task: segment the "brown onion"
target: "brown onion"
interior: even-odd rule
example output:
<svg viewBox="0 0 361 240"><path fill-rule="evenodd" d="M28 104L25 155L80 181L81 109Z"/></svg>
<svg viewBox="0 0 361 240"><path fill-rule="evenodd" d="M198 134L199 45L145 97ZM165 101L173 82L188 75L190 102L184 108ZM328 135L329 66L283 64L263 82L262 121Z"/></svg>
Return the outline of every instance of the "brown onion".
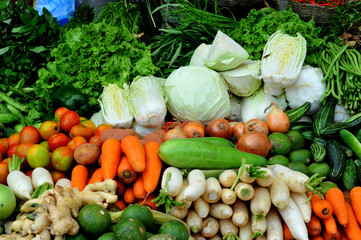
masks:
<svg viewBox="0 0 361 240"><path fill-rule="evenodd" d="M199 121L190 121L183 127L183 131L184 131L188 138L194 138L205 137L205 128L203 123Z"/></svg>
<svg viewBox="0 0 361 240"><path fill-rule="evenodd" d="M272 147L272 144L265 134L255 131L251 131L253 132L248 132L241 136L237 142L236 146L238 150L242 151L259 155L265 157L267 156L269 152Z"/></svg>
<svg viewBox="0 0 361 240"><path fill-rule="evenodd" d="M232 135L232 127L228 120L222 118L218 118L213 120L206 126L206 136L213 137L219 137L227 139L230 139Z"/></svg>
<svg viewBox="0 0 361 240"><path fill-rule="evenodd" d="M232 135L231 140L235 143L237 142L239 138L245 134L245 123L243 122L238 122L233 125L232 126Z"/></svg>
<svg viewBox="0 0 361 240"><path fill-rule="evenodd" d="M186 134L183 130L180 122L178 121L173 124L172 125L173 128L166 132L164 136L164 142L168 140L173 139L187 138L187 136Z"/></svg>
<svg viewBox="0 0 361 240"><path fill-rule="evenodd" d="M267 126L266 122L259 119L251 119L245 123L245 132L250 132L255 131L260 132L266 135L267 136L269 132L268 126Z"/></svg>
<svg viewBox="0 0 361 240"><path fill-rule="evenodd" d="M273 106L272 110L269 112L266 118L266 123L268 127L270 132L275 132L286 133L290 127L290 123L288 115L279 107L277 103L273 102L272 102L269 107L267 107L265 111L271 107Z"/></svg>

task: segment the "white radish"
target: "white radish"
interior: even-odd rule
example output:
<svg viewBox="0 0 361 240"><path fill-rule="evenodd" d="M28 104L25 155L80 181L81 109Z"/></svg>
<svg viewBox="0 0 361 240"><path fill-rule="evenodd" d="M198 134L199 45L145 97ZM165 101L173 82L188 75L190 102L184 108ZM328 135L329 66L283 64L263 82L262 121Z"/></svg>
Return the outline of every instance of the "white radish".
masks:
<svg viewBox="0 0 361 240"><path fill-rule="evenodd" d="M174 197L180 193L183 183L183 177L181 171L177 168L171 166L164 170L162 177L161 184L161 189L164 190L165 188L168 173L170 173L170 177L168 183L167 189L167 193L172 197Z"/></svg>
<svg viewBox="0 0 361 240"><path fill-rule="evenodd" d="M208 202L207 202L201 197L193 202L193 206L195 210L201 218L204 218L208 216L210 210L210 206Z"/></svg>
<svg viewBox="0 0 361 240"><path fill-rule="evenodd" d="M232 190L228 188L223 188L222 191L221 198L222 202L226 204L231 205L237 200L237 196L235 192L235 191Z"/></svg>
<svg viewBox="0 0 361 240"><path fill-rule="evenodd" d="M269 189L271 197L271 200L274 206L281 209L287 206L290 196L290 192L288 187L286 183L282 180L278 178L275 178Z"/></svg>
<svg viewBox="0 0 361 240"><path fill-rule="evenodd" d="M193 240L206 240L206 236L205 238L201 233L194 233L196 234L192 234Z"/></svg>
<svg viewBox="0 0 361 240"><path fill-rule="evenodd" d="M305 223L309 223L311 219L312 209L311 203L308 199L307 195L304 193L298 193L292 192L291 191L290 196L295 203L299 209L303 217Z"/></svg>
<svg viewBox="0 0 361 240"><path fill-rule="evenodd" d="M303 217L300 211L294 201L290 197L288 204L285 208L281 209L277 208L280 215L289 228L290 231L293 237L298 240L308 240L308 234L306 224L303 219Z"/></svg>
<svg viewBox="0 0 361 240"><path fill-rule="evenodd" d="M202 228L202 224L203 220L194 209L190 209L188 213L186 219L186 223L189 228L191 232L196 233L200 232Z"/></svg>
<svg viewBox="0 0 361 240"><path fill-rule="evenodd" d="M32 195L34 189L32 185L31 178L23 173L22 171L18 170L13 170L8 174L7 179L7 184L9 188L13 191L17 198L21 199L22 200L26 200L31 199L31 193Z"/></svg>
<svg viewBox="0 0 361 240"><path fill-rule="evenodd" d="M255 180L258 185L262 187L268 187L273 183L274 177L273 172L269 169L265 167L262 167L258 170L265 172L262 178L256 178L256 180Z"/></svg>
<svg viewBox="0 0 361 240"><path fill-rule="evenodd" d="M286 183L290 191L296 192L300 192L304 193L308 190L306 184L309 179L309 177L305 174L298 171L293 170L285 166L279 164L276 164L272 165L268 165L267 167L272 170L273 174L278 178Z"/></svg>
<svg viewBox="0 0 361 240"><path fill-rule="evenodd" d="M246 225L246 224L249 220L249 213L248 208L245 202L238 199L237 200L232 206L233 211L232 220L235 225L239 227Z"/></svg>
<svg viewBox="0 0 361 240"><path fill-rule="evenodd" d="M267 240L267 232L261 236L255 238L255 240Z"/></svg>
<svg viewBox="0 0 361 240"><path fill-rule="evenodd" d="M206 237L211 237L217 234L219 230L219 221L215 218L211 216L207 216L203 221L202 227L201 234Z"/></svg>
<svg viewBox="0 0 361 240"><path fill-rule="evenodd" d="M184 219L187 215L189 211L189 208L183 208L181 209L176 206L177 205L172 205L170 208L169 214L179 219Z"/></svg>
<svg viewBox="0 0 361 240"><path fill-rule="evenodd" d="M270 194L267 188L261 187L256 187L254 190L254 195L252 199L250 201L250 209L252 213L257 219L258 220L263 220L267 214L270 209L271 205L272 205L271 200Z"/></svg>
<svg viewBox="0 0 361 240"><path fill-rule="evenodd" d="M174 200L177 202L182 203L184 204L181 206L176 206L179 208L188 208L192 205L192 201L187 200L185 199L184 190L188 187L189 183L188 185L188 181L189 180L185 179L184 178L183 183L180 193L176 196Z"/></svg>
<svg viewBox="0 0 361 240"><path fill-rule="evenodd" d="M249 200L253 197L254 193L254 189L252 185L248 183L240 182L236 185L234 190L238 198L244 201L248 201Z"/></svg>
<svg viewBox="0 0 361 240"><path fill-rule="evenodd" d="M219 202L211 204L210 205L210 209L209 214L214 217L218 219L226 219L231 217L233 213L233 209L229 205Z"/></svg>
<svg viewBox="0 0 361 240"><path fill-rule="evenodd" d="M220 231L224 239L229 239L229 238L234 239L235 236L238 236L238 232L239 230L238 226L234 225L234 224L230 218L226 219L220 219L219 221ZM233 238L232 237L233 235Z"/></svg>
<svg viewBox="0 0 361 240"><path fill-rule="evenodd" d="M192 169L189 173L187 177L189 185L188 186L184 191L185 200L194 201L202 196L206 189L206 179L204 174L201 170L197 169Z"/></svg>
<svg viewBox="0 0 361 240"><path fill-rule="evenodd" d="M228 169L221 172L218 178L220 183L222 186L223 187L227 187L227 188L232 186L235 181L237 177L237 173L234 170Z"/></svg>
<svg viewBox="0 0 361 240"><path fill-rule="evenodd" d="M33 188L35 189L39 186L46 182L52 185L54 185L53 179L49 171L46 169L42 167L35 167L37 168L33 169L31 176Z"/></svg>
<svg viewBox="0 0 361 240"><path fill-rule="evenodd" d="M222 237L221 236L217 234L218 235L211 236L213 237L208 238L208 240L222 240Z"/></svg>
<svg viewBox="0 0 361 240"><path fill-rule="evenodd" d="M251 221L248 221L245 225L240 227L239 230L239 236L238 236L240 240L251 240L253 239L252 235L253 235L251 227Z"/></svg>
<svg viewBox="0 0 361 240"><path fill-rule="evenodd" d="M258 237L263 236L267 229L267 223L266 218L260 219L258 219L256 215L252 214L251 219L251 229L253 233L252 237Z"/></svg>
<svg viewBox="0 0 361 240"><path fill-rule="evenodd" d="M202 195L203 199L210 203L213 203L218 202L222 195L222 188L220 183L218 179L214 177L210 177L206 179L206 188L203 194Z"/></svg>
<svg viewBox="0 0 361 240"><path fill-rule="evenodd" d="M240 176L240 180L245 183L253 183L256 179L256 177L251 177L249 173L250 169L252 166L249 164L245 164L245 167Z"/></svg>
<svg viewBox="0 0 361 240"><path fill-rule="evenodd" d="M58 180L55 184L55 186L60 186L64 188L66 187L71 188L73 187L71 187L71 183L70 179L66 178L62 178Z"/></svg>
<svg viewBox="0 0 361 240"><path fill-rule="evenodd" d="M273 207L272 206L266 217L267 229L267 240L283 240L283 228L281 219L277 210Z"/></svg>

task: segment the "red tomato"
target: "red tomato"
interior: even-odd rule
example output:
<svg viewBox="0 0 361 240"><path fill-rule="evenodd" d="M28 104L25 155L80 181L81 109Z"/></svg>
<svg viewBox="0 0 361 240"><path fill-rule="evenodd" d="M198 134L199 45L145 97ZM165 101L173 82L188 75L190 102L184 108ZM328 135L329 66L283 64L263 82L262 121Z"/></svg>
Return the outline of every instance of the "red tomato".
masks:
<svg viewBox="0 0 361 240"><path fill-rule="evenodd" d="M33 145L35 144L33 143L21 143L17 148L16 152L17 156L21 159L22 158L26 159L26 155L29 148Z"/></svg>
<svg viewBox="0 0 361 240"><path fill-rule="evenodd" d="M64 133L57 133L50 137L48 141L49 148L51 152L55 152L53 151L59 147L68 145L69 139Z"/></svg>
<svg viewBox="0 0 361 240"><path fill-rule="evenodd" d="M62 146L62 147L57 148L53 153L51 157L51 162L54 169L60 171L64 172L68 171L72 168L74 157L73 159L74 152L73 150L66 146Z"/></svg>
<svg viewBox="0 0 361 240"><path fill-rule="evenodd" d="M64 107L61 107L59 108L55 111L54 116L56 122L60 122L60 120L62 116L62 115L66 112L70 110Z"/></svg>
<svg viewBox="0 0 361 240"><path fill-rule="evenodd" d="M102 144L102 142L101 144L100 137L102 136L98 135L94 135L94 136L90 138L89 143L91 143L96 144L100 149Z"/></svg>
<svg viewBox="0 0 361 240"><path fill-rule="evenodd" d="M68 142L67 147L71 148L74 152L76 149L76 148L85 143L87 143L87 141L84 137L80 136L75 136L72 140Z"/></svg>
<svg viewBox="0 0 361 240"><path fill-rule="evenodd" d="M54 121L45 121L40 125L39 130L40 135L43 140L47 140L53 135L60 132L60 127L58 123Z"/></svg>
<svg viewBox="0 0 361 240"><path fill-rule="evenodd" d="M20 133L15 133L13 134L9 137L8 142L9 147L16 144L20 144L20 140L19 136L20 138Z"/></svg>
<svg viewBox="0 0 361 240"><path fill-rule="evenodd" d="M50 173L54 182L55 185L57 181L62 178L67 178L66 174L63 172L55 170L51 170Z"/></svg>
<svg viewBox="0 0 361 240"><path fill-rule="evenodd" d="M0 156L3 158L5 158L7 154L8 148L7 144L0 139Z"/></svg>
<svg viewBox="0 0 361 240"><path fill-rule="evenodd" d="M10 159L13 155L13 154L17 154L17 149L20 144L13 144L15 145L11 145L8 150L7 155Z"/></svg>
<svg viewBox="0 0 361 240"><path fill-rule="evenodd" d="M7 175L9 174L8 163L6 162L0 162L0 184L7 184Z"/></svg>
<svg viewBox="0 0 361 240"><path fill-rule="evenodd" d="M78 114L74 111L70 110L66 112L62 115L62 116L60 120L60 126L62 130L66 132L70 132L71 128L76 125L80 124L80 118Z"/></svg>
<svg viewBox="0 0 361 240"><path fill-rule="evenodd" d="M94 133L94 135L101 135L105 130L109 129L113 129L113 126L109 124L101 124L97 127L96 128L96 129Z"/></svg>
<svg viewBox="0 0 361 240"><path fill-rule="evenodd" d="M36 144L40 142L40 135L38 129L32 126L27 126L23 128L20 133L19 138L20 143L32 143Z"/></svg>
<svg viewBox="0 0 361 240"><path fill-rule="evenodd" d="M81 120L80 124L84 126L89 127L92 131L92 133L93 135L96 129L96 126L95 125L91 120L85 119L83 120Z"/></svg>
<svg viewBox="0 0 361 240"><path fill-rule="evenodd" d="M93 130L90 128L80 124L79 124L72 127L69 133L69 137L72 138L77 137L75 136L80 136L86 139L87 142L93 135Z"/></svg>

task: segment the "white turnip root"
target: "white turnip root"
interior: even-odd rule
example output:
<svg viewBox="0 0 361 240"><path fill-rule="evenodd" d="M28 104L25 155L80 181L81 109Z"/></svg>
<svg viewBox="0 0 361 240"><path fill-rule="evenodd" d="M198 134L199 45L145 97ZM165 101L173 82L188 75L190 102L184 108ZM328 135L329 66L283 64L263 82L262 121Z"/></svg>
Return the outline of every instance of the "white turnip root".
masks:
<svg viewBox="0 0 361 240"><path fill-rule="evenodd" d="M218 179L214 177L210 177L206 179L206 188L203 194L202 195L203 199L209 203L214 203L218 201L221 198L222 194L222 188L220 183Z"/></svg>
<svg viewBox="0 0 361 240"><path fill-rule="evenodd" d="M172 205L170 208L169 214L179 219L184 219L187 215L189 211L189 208L183 208L181 209L175 205Z"/></svg>
<svg viewBox="0 0 361 240"><path fill-rule="evenodd" d="M178 195L181 190L183 183L183 177L181 171L177 168L171 166L164 170L162 177L161 184L161 189L163 190L165 189L166 181L168 173L172 174L171 175L169 179L168 185L167 188L167 193L172 197L176 197L174 196Z"/></svg>
<svg viewBox="0 0 361 240"><path fill-rule="evenodd" d="M194 209L190 209L188 213L186 219L186 223L189 228L191 232L196 233L200 232L202 228L202 224L203 220Z"/></svg>
<svg viewBox="0 0 361 240"><path fill-rule="evenodd" d="M222 240L222 237L221 236L217 234L218 235L211 236L213 237L208 238L208 240Z"/></svg>
<svg viewBox="0 0 361 240"><path fill-rule="evenodd" d="M46 169L42 167L38 167L34 169L33 170L31 176L33 188L35 189L39 186L46 182L52 185L54 185L53 179L49 171Z"/></svg>
<svg viewBox="0 0 361 240"><path fill-rule="evenodd" d="M206 237L211 237L217 234L219 230L219 221L215 218L211 216L207 216L207 217L203 219L201 234Z"/></svg>
<svg viewBox="0 0 361 240"><path fill-rule="evenodd" d="M220 231L223 237L223 239L235 239L236 236L238 236L238 232L239 230L238 226L234 225L234 224L230 218L226 219L220 219L219 221Z"/></svg>
<svg viewBox="0 0 361 240"><path fill-rule="evenodd" d="M249 200L253 197L254 193L254 189L252 185L248 183L240 182L236 185L234 190L238 198L244 201L248 201Z"/></svg>
<svg viewBox="0 0 361 240"><path fill-rule="evenodd" d="M276 207L271 207L271 208L266 217L267 229L267 240L282 240L283 238L283 228L281 219L278 212L275 208Z"/></svg>
<svg viewBox="0 0 361 240"><path fill-rule="evenodd" d="M71 183L70 179L66 178L62 178L58 180L55 184L55 186L60 186L64 188L66 187L71 188Z"/></svg>
<svg viewBox="0 0 361 240"><path fill-rule="evenodd" d="M249 172L251 167L253 167L249 164L245 164L245 167L240 176L240 180L245 183L253 183L256 179L256 177L254 177L250 176Z"/></svg>
<svg viewBox="0 0 361 240"><path fill-rule="evenodd" d="M262 171L266 171L265 172L262 178L256 178L256 180L255 180L258 185L262 187L268 187L273 183L274 177L273 172L269 169L265 167L262 167L258 170Z"/></svg>
<svg viewBox="0 0 361 240"><path fill-rule="evenodd" d="M238 199L237 199L235 203L232 206L233 211L232 220L235 225L239 227L244 226L249 220L249 213L247 204L245 202Z"/></svg>
<svg viewBox="0 0 361 240"><path fill-rule="evenodd" d="M299 209L303 217L305 223L309 223L311 219L312 209L311 203L308 199L307 195L304 193L298 193L292 192L291 191L290 196L295 203Z"/></svg>
<svg viewBox="0 0 361 240"><path fill-rule="evenodd" d="M240 227L239 230L239 236L238 236L240 240L251 240L253 239L252 235L253 235L251 227L251 221L248 221L245 225Z"/></svg>
<svg viewBox="0 0 361 240"><path fill-rule="evenodd" d="M226 219L231 217L233 213L232 207L228 205L220 202L215 203L211 204L210 205L210 209L209 214L214 217L218 219Z"/></svg>
<svg viewBox="0 0 361 240"><path fill-rule="evenodd" d="M185 200L194 201L201 197L204 192L205 192L206 188L206 179L204 174L201 170L197 169L192 169L189 173L187 177L189 185L188 186L184 191Z"/></svg>
<svg viewBox="0 0 361 240"><path fill-rule="evenodd" d="M179 208L188 208L192 205L192 201L190 201L185 199L184 190L188 187L189 183L188 185L188 181L189 180L185 179L184 178L183 183L180 193L176 196L174 200L179 203L183 203L183 205L181 206L176 206Z"/></svg>
<svg viewBox="0 0 361 240"><path fill-rule="evenodd" d="M269 189L272 203L278 208L282 209L283 208L287 206L290 196L290 192L286 183L282 180L278 178L275 178Z"/></svg>
<svg viewBox="0 0 361 240"><path fill-rule="evenodd" d="M26 200L31 199L31 196L34 190L32 185L31 178L23 173L20 169L21 164L24 160L25 159L21 159L16 155L14 153L12 159L8 159L8 163L9 173L7 177L7 184L9 188L13 191L17 198L18 198L22 200Z"/></svg>
<svg viewBox="0 0 361 240"><path fill-rule="evenodd" d="M221 198L222 202L226 204L231 205L237 200L237 196L235 192L232 190L228 188L223 188L222 191Z"/></svg>
<svg viewBox="0 0 361 240"><path fill-rule="evenodd" d="M257 219L258 220L263 220L267 214L270 209L271 205L271 199L270 194L267 188L261 187L256 187L254 190L254 195L252 199L250 201L250 209L252 213Z"/></svg>
<svg viewBox="0 0 361 240"><path fill-rule="evenodd" d="M207 240L206 236L205 238L201 233L194 233L190 235L193 237L193 240Z"/></svg>
<svg viewBox="0 0 361 240"><path fill-rule="evenodd" d="M193 202L193 206L195 210L201 218L204 218L208 216L210 210L210 206L208 202L207 202L201 197Z"/></svg>
<svg viewBox="0 0 361 240"><path fill-rule="evenodd" d="M262 236L266 232L267 228L267 223L266 218L260 219L258 219L256 215L252 214L251 217L251 229L253 233L253 235L252 235L254 238Z"/></svg>
<svg viewBox="0 0 361 240"><path fill-rule="evenodd" d="M234 170L228 169L220 173L219 177L218 177L220 184L224 187L228 188L232 186L235 181L237 177L237 173Z"/></svg>

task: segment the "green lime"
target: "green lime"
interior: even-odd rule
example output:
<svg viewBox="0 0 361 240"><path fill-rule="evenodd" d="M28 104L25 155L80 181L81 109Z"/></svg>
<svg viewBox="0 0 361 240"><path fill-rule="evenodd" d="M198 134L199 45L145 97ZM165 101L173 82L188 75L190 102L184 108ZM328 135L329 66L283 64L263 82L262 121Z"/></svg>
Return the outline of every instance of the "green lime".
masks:
<svg viewBox="0 0 361 240"><path fill-rule="evenodd" d="M141 221L144 225L147 230L152 224L153 222L153 215L149 207L139 204L132 204L128 206L122 211L121 218L135 218Z"/></svg>
<svg viewBox="0 0 361 240"><path fill-rule="evenodd" d="M149 238L149 240L177 240L177 238L172 236L168 234L156 234Z"/></svg>
<svg viewBox="0 0 361 240"><path fill-rule="evenodd" d="M310 174L309 170L306 164L305 164L301 162L290 162L288 166L291 169L295 171L301 172L309 176Z"/></svg>
<svg viewBox="0 0 361 240"><path fill-rule="evenodd" d="M310 163L312 156L310 151L306 149L297 149L299 150L294 150L290 152L288 158L290 162L301 162L305 164L306 164Z"/></svg>
<svg viewBox="0 0 361 240"><path fill-rule="evenodd" d="M158 234L168 234L174 237L178 240L188 240L190 236L187 226L182 222L177 220L170 220L170 221L163 223L159 230Z"/></svg>
<svg viewBox="0 0 361 240"><path fill-rule="evenodd" d="M267 160L267 164L269 165L278 164L285 166L288 166L289 162L289 159L286 157L282 155L275 155L271 157Z"/></svg>
<svg viewBox="0 0 361 240"><path fill-rule="evenodd" d="M79 211L78 218L78 222L81 228L87 234L98 236L104 233L110 228L111 224L111 217L108 211L103 207L99 205L95 204L89 204L85 206Z"/></svg>
<svg viewBox="0 0 361 240"><path fill-rule="evenodd" d="M299 131L293 130L289 130L286 134L287 137L291 140L292 146L292 150L295 150L304 148L305 144L305 140L303 136Z"/></svg>
<svg viewBox="0 0 361 240"><path fill-rule="evenodd" d="M65 239L68 240L87 240L88 238L84 233L80 232L77 233L77 234L73 236L68 235L67 234Z"/></svg>
<svg viewBox="0 0 361 240"><path fill-rule="evenodd" d="M114 240L114 233L112 232L108 232L103 234L96 240Z"/></svg>
<svg viewBox="0 0 361 240"><path fill-rule="evenodd" d="M328 177L329 175L330 169L329 165L325 162L318 163L316 162L311 164L308 167L311 176L312 175L318 172L319 176L320 177Z"/></svg>
<svg viewBox="0 0 361 240"><path fill-rule="evenodd" d="M14 211L16 207L16 198L12 190L10 190L10 188L2 184L0 184L0 223L2 219L3 220L4 220L11 216Z"/></svg>
<svg viewBox="0 0 361 240"><path fill-rule="evenodd" d="M124 240L128 239L131 240L135 239L140 240L146 240L146 236L147 236L145 227L143 223L139 220L135 218L121 218L117 224L112 228L114 233L114 239L117 240Z"/></svg>
<svg viewBox="0 0 361 240"><path fill-rule="evenodd" d="M268 139L271 141L272 145L271 153L275 155L282 155L286 156L291 150L292 149L292 145L291 140L284 134L279 132L275 132L268 135Z"/></svg>

